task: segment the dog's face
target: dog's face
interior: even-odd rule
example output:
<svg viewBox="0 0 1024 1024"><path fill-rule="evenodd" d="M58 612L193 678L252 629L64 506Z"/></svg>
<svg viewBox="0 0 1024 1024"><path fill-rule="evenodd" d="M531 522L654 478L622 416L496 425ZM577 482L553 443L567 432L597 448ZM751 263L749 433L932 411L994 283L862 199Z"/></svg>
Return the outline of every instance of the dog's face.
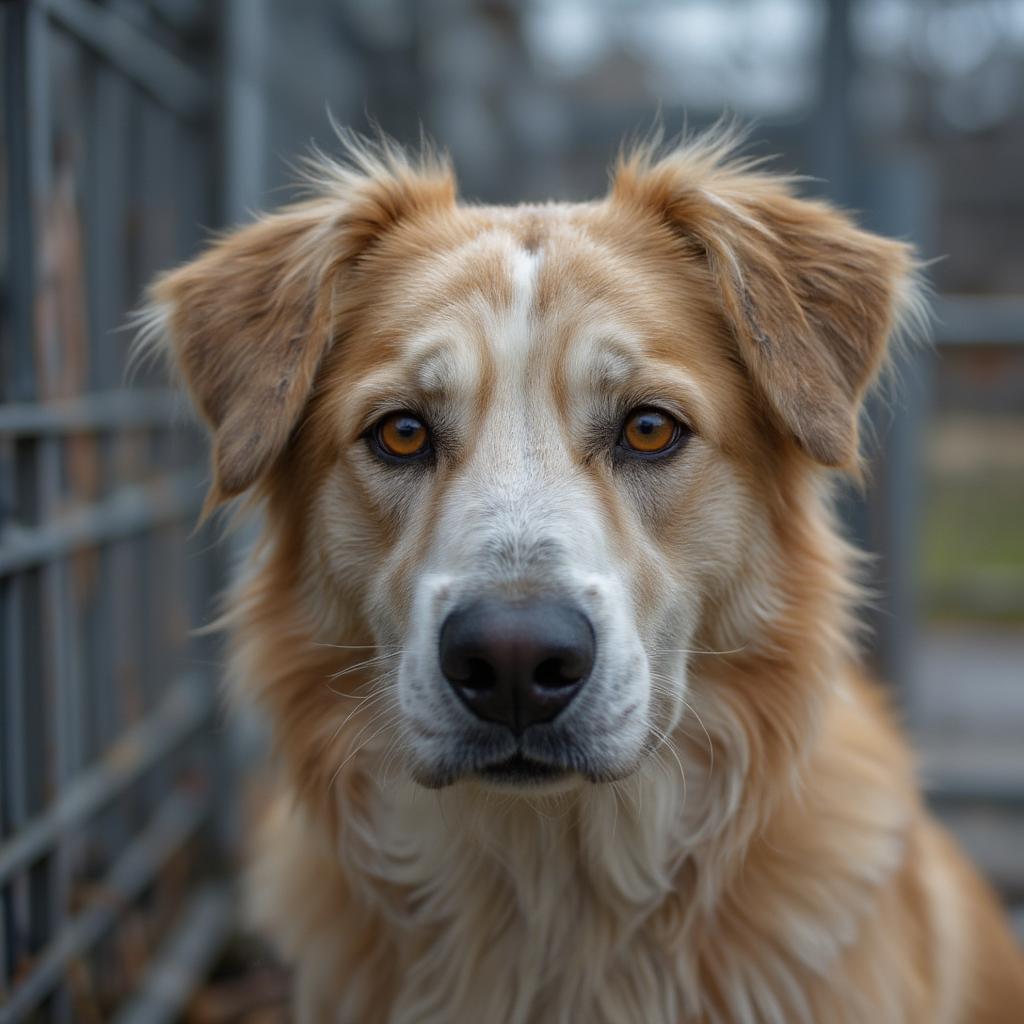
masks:
<svg viewBox="0 0 1024 1024"><path fill-rule="evenodd" d="M276 480L272 510L302 535L302 599L317 639L341 645L352 639L331 623L357 621L396 667L377 685L391 687L406 762L417 781L435 787L469 777L503 785L615 780L631 772L669 736L686 703L688 659L710 645L741 644L756 619L773 616L785 572L775 543L780 491L796 466L853 464L858 400L880 363L907 257L902 248L856 231L830 210L791 198L778 182L720 166L710 149L651 166L640 159L621 167L613 194L602 203L499 210L456 206L446 174L375 165L337 179L336 194L245 230L157 287L182 369L215 433L216 499Z"/></svg>
<svg viewBox="0 0 1024 1024"><path fill-rule="evenodd" d="M615 244L622 231L615 216L570 208L528 210L500 219L478 211L461 218L453 237L414 260L380 260L374 267L373 299L325 370L316 434L334 430L339 450L317 496L313 518L327 570L343 582L356 572L365 581L366 616L382 648L403 650L395 683L407 727L409 760L418 779L436 785L476 772L496 781L554 777L569 770L595 780L621 777L669 729L685 687L685 665L705 600L735 573L756 517L742 467L723 450L753 432L743 374L730 360L707 272L694 265L686 274L671 237L648 241L647 261L633 261Z"/></svg>

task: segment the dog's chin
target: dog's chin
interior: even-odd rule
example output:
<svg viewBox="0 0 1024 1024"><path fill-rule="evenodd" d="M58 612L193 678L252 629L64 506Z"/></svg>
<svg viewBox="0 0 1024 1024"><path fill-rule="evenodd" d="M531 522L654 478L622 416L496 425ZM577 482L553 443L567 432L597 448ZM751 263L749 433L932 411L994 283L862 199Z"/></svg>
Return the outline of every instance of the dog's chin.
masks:
<svg viewBox="0 0 1024 1024"><path fill-rule="evenodd" d="M587 784L600 784L618 781L632 774L639 765L632 763L610 767L578 763L565 764L554 761L541 761L517 751L511 755L483 763L471 763L442 770L431 770L421 766L411 766L411 774L414 781L425 788L437 790L461 783L484 788L548 795L569 792Z"/></svg>

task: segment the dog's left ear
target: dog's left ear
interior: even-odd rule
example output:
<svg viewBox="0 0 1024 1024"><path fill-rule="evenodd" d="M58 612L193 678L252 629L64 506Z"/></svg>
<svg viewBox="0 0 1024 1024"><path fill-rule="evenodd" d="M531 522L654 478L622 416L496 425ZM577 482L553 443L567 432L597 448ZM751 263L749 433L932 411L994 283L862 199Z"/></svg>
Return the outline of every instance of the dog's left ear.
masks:
<svg viewBox="0 0 1024 1024"><path fill-rule="evenodd" d="M613 186L612 200L645 207L669 225L687 250L705 259L716 283L724 313L734 336L739 356L778 424L819 464L856 470L859 456L858 421L863 397L884 362L889 338L902 317L916 315L915 262L910 246L858 230L846 216L824 203L794 197L786 180L729 160L728 146L713 141L678 151L654 163L642 152L621 161Z"/></svg>
<svg viewBox="0 0 1024 1024"><path fill-rule="evenodd" d="M321 361L339 332L338 314L349 301L355 266L399 224L454 203L455 183L447 164L434 158L415 165L390 146L375 149L349 141L350 165L319 162L314 169L317 197L262 218L217 240L197 259L160 277L150 288L151 306L142 314L140 343L166 351L211 432L213 477L203 514L255 485L284 452L308 402Z"/></svg>

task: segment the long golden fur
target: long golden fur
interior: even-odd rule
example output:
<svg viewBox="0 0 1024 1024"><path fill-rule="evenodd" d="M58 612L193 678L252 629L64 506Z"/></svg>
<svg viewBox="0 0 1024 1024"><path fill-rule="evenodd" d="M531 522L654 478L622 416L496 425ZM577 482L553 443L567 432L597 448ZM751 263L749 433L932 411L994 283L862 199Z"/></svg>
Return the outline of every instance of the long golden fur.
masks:
<svg viewBox="0 0 1024 1024"><path fill-rule="evenodd" d="M910 755L878 689L856 667L856 557L837 533L831 509L832 476L859 472L857 422L862 399L885 361L888 337L920 309L909 248L862 232L832 207L796 197L790 182L734 157L727 139L709 136L661 156L644 147L620 159L608 197L592 203L505 208L459 205L451 170L435 157L413 162L392 148L353 146L349 164L319 163L313 198L231 234L154 285L150 334L163 338L214 439L210 508L245 493L262 507L262 538L230 600L232 698L267 715L280 758L274 800L255 837L248 889L251 918L295 969L298 1019L307 1022L820 1022L1006 1022L1024 1019L1024 965L992 895L923 807ZM425 562L476 478L530 423L488 419L491 407L537 409L554 424L570 424L583 400L580 364L610 323L641 400L667 380L694 436L675 469L626 480L604 457L574 453L559 472L591 502L611 560L626 571L629 606L651 661L679 655L645 690L651 732L635 762L556 789L494 789L472 778L443 778L415 759L397 680ZM438 335L450 346L440 367L416 368L456 382L472 368L474 385L460 407L461 437L424 482L399 486L366 456L364 433L390 388L402 391L410 338ZM644 629L671 604L682 642L660 647ZM514 320L529 357L512 365L492 338L513 336ZM546 480L552 455L542 433L529 479ZM524 303L515 265L534 275ZM558 450L571 451L580 429L568 427Z"/></svg>

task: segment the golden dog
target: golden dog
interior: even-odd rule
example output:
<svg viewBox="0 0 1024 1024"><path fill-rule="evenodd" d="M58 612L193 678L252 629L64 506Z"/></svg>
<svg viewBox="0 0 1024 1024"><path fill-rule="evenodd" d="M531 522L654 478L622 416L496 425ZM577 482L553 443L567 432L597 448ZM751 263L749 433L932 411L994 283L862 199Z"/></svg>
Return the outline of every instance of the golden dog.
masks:
<svg viewBox="0 0 1024 1024"><path fill-rule="evenodd" d="M262 538L230 600L233 698L266 713L281 757L274 804L260 827L248 891L252 917L295 969L297 1018L304 1022L679 1024L683 1022L1007 1022L1024 1020L1024 966L992 895L924 809L907 746L877 691L856 666L856 556L837 533L830 499L833 477L859 471L857 414L884 362L889 338L921 314L909 247L865 233L828 205L796 197L791 183L737 157L727 137L696 139L662 156L643 146L620 159L609 194L596 202L505 207L461 205L445 161L354 143L346 163L319 162L313 198L240 229L154 284L146 334L166 348L213 435L213 479L207 509L244 494L262 508Z"/></svg>

